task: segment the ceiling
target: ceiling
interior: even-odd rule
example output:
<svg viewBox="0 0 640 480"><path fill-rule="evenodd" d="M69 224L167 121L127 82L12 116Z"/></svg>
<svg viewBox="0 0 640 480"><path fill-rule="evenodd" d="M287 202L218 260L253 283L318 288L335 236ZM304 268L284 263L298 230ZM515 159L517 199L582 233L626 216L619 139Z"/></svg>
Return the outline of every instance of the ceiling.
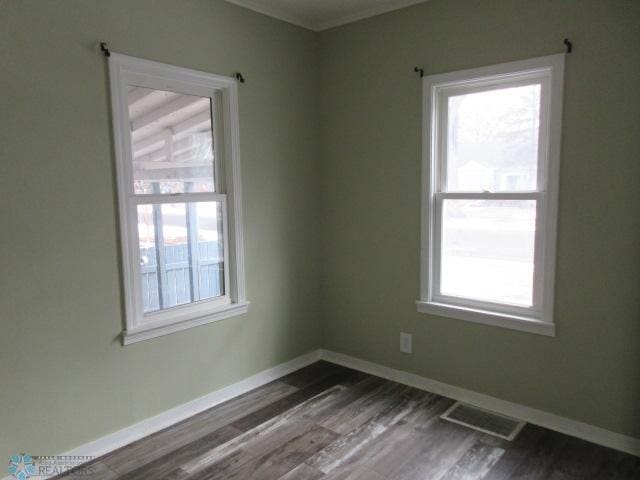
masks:
<svg viewBox="0 0 640 480"><path fill-rule="evenodd" d="M387 12L426 1L428 0L225 0L231 3L316 31L323 30Z"/></svg>

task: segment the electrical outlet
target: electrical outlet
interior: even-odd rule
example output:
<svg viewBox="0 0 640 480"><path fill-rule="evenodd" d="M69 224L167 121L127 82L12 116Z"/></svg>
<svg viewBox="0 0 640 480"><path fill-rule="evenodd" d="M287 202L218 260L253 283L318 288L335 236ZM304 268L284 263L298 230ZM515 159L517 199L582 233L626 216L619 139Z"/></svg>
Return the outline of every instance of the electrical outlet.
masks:
<svg viewBox="0 0 640 480"><path fill-rule="evenodd" d="M411 354L412 352L412 334L401 332L400 335L400 350L401 352Z"/></svg>

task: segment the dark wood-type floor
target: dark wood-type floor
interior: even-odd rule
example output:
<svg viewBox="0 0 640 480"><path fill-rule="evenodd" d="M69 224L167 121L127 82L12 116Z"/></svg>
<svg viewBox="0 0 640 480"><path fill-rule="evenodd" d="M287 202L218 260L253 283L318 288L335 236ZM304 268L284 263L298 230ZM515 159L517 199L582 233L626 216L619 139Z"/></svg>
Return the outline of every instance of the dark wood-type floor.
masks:
<svg viewBox="0 0 640 480"><path fill-rule="evenodd" d="M509 479L548 480L610 479L621 480L640 480L640 459L528 424L511 443L438 418L454 402L446 398L324 362L319 362L97 459L90 466L94 474L78 476L68 475L64 478L116 479L125 480L151 479L155 480L214 479L349 480L505 480Z"/></svg>

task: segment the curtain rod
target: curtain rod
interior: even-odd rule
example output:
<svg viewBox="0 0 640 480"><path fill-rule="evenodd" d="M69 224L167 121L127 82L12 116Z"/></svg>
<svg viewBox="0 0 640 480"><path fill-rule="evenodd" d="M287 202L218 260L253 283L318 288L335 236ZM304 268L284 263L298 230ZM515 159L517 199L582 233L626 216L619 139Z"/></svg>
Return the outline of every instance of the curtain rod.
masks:
<svg viewBox="0 0 640 480"><path fill-rule="evenodd" d="M565 45L566 51L567 54L572 53L573 46L571 41L567 38L566 37L563 41L564 45ZM414 67L414 72L418 73L420 78L424 77L424 69L421 68L417 66Z"/></svg>
<svg viewBox="0 0 640 480"><path fill-rule="evenodd" d="M100 49L104 56L105 57L107 58L111 56L111 53L108 47L106 42L100 42ZM243 75L239 72L237 72L233 75L239 82L240 83L245 83L245 79Z"/></svg>

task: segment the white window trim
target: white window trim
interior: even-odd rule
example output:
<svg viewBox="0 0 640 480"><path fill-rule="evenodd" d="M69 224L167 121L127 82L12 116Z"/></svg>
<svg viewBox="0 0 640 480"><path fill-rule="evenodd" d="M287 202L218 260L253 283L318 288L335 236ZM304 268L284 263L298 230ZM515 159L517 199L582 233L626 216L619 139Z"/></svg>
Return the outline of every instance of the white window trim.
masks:
<svg viewBox="0 0 640 480"><path fill-rule="evenodd" d="M423 77L423 131L421 241L421 280L420 299L416 303L419 312L555 337L555 324L553 318L558 196L564 68L565 54L559 54L479 68ZM438 295L434 279L438 266L436 260L440 243L433 239L439 230L436 202L446 198L477 198L483 194L439 193L440 155L436 139L442 130L438 128L437 105L438 99L444 92L471 85L480 89L492 88L501 83L512 82L521 79L526 82L538 78L542 84L541 99L540 144L543 148L539 151L538 189L534 192L487 194L487 198L514 198L539 200L537 204L534 270L534 306L530 309Z"/></svg>
<svg viewBox="0 0 640 480"><path fill-rule="evenodd" d="M125 345L205 324L248 312L249 303L246 299L239 143L238 96L236 79L193 70L123 55L112 52L109 61L110 82L116 165L125 305L125 328L121 338ZM136 205L154 197L164 203L176 202L176 197L164 194L161 199L154 195L133 195L131 144L126 89L127 85L132 85L207 97L221 105L223 122L220 141L223 151L220 157L224 188L221 193L194 194L198 201L225 201L223 224L225 238L225 296L163 310L147 316L147 320L143 321L141 288L138 260L138 237ZM180 201L185 201L187 194L180 194Z"/></svg>

